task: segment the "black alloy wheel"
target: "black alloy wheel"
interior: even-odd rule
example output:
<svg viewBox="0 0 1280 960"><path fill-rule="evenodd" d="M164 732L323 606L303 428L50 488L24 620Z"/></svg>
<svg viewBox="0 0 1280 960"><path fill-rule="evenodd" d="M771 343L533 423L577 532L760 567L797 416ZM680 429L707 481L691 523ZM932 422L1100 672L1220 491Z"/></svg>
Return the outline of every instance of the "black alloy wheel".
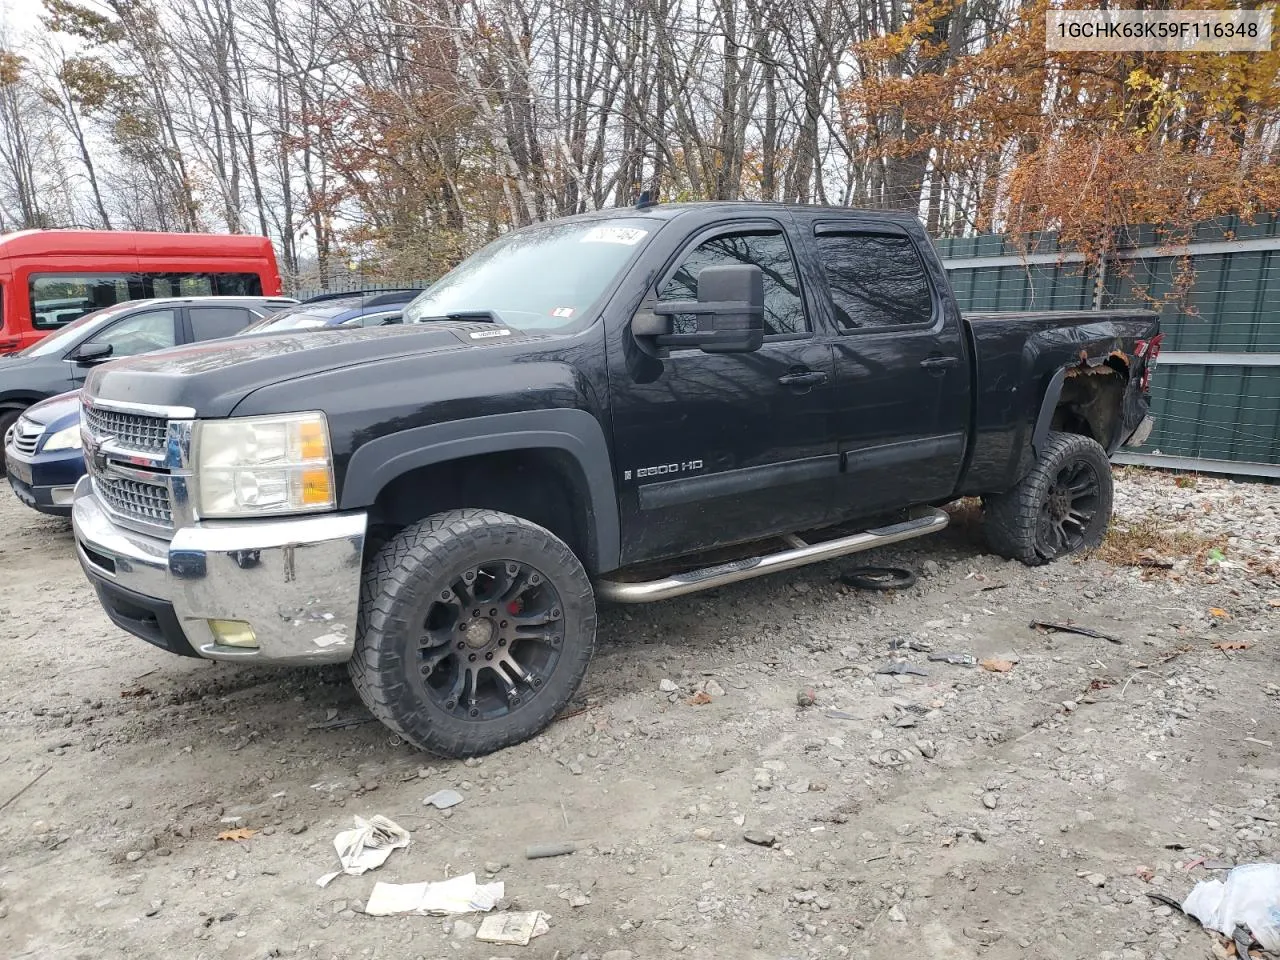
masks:
<svg viewBox="0 0 1280 960"><path fill-rule="evenodd" d="M550 531L515 515L487 509L459 509L432 515L393 534L364 565L355 647L348 669L360 697L376 717L412 745L448 757L475 757L527 740L545 728L566 706L582 681L593 651L596 628L594 593L586 571L570 547Z"/></svg>
<svg viewBox="0 0 1280 960"><path fill-rule="evenodd" d="M1045 556L1059 556L1079 550L1098 512L1101 485L1095 465L1085 459L1067 462L1055 474L1041 508L1037 534L1039 552Z"/></svg>
<svg viewBox="0 0 1280 960"><path fill-rule="evenodd" d="M563 609L558 591L534 565L511 560L500 560L461 569L448 576L449 586L432 598L425 615L418 650L420 678L424 694L447 712L468 720L491 720L519 709L531 700L558 665L564 630Z"/></svg>
<svg viewBox="0 0 1280 960"><path fill-rule="evenodd" d="M1109 459L1103 447L1090 437L1075 433L1049 432L1030 471L1011 489L983 497L985 538L994 553L1034 566L1100 546L1110 522L1113 502L1113 481Z"/></svg>

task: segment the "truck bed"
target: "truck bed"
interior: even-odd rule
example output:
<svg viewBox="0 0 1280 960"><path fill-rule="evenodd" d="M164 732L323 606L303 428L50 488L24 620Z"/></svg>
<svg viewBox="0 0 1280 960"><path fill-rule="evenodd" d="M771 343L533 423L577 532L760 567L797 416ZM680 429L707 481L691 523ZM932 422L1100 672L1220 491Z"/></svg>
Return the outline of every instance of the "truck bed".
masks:
<svg viewBox="0 0 1280 960"><path fill-rule="evenodd" d="M1074 368L1120 377L1129 390L1129 376L1136 361L1145 365L1139 343L1154 336L1159 330L1158 314L1147 309L1097 311L1069 310L1021 312L979 312L962 314L973 370L973 431L960 491L965 496L1005 488L1026 474L1033 462L1032 435L1047 397L1057 395L1054 383ZM1138 423L1125 423L1116 436L1099 439L1110 453Z"/></svg>

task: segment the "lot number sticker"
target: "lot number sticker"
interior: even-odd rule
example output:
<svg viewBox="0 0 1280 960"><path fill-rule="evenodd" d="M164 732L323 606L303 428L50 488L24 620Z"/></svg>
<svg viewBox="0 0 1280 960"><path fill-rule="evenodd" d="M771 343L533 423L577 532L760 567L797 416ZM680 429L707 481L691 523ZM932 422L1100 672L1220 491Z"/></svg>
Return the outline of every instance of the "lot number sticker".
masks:
<svg viewBox="0 0 1280 960"><path fill-rule="evenodd" d="M636 244L648 234L645 229L613 226L598 226L590 229L582 238L580 242L587 243L611 243L631 246Z"/></svg>

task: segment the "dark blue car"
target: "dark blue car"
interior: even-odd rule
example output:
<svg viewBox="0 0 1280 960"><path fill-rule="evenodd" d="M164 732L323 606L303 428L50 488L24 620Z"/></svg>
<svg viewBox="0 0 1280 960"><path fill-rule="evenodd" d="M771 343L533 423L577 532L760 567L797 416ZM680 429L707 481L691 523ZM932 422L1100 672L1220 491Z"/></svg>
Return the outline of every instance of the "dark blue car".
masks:
<svg viewBox="0 0 1280 960"><path fill-rule="evenodd" d="M418 289L399 289L378 292L329 294L315 297L280 311L246 328L243 334L344 326L367 327L402 323L402 309L422 291Z"/></svg>
<svg viewBox="0 0 1280 960"><path fill-rule="evenodd" d="M44 513L62 516L70 516L74 486L85 470L81 453L79 392L72 390L28 407L10 428L4 440L7 456L8 478L15 495L25 504Z"/></svg>

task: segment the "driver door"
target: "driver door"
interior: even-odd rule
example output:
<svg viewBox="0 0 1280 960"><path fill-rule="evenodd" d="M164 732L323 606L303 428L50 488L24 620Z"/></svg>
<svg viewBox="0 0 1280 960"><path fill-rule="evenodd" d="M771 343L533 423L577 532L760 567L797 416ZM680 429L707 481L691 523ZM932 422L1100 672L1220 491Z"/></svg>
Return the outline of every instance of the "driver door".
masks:
<svg viewBox="0 0 1280 960"><path fill-rule="evenodd" d="M72 350L72 354L87 343L109 343L113 348L108 360L137 355L173 346L178 342L178 312L170 308L159 308L128 315L90 336ZM69 357L72 372L70 376L75 387L82 386L91 365L77 362Z"/></svg>
<svg viewBox="0 0 1280 960"><path fill-rule="evenodd" d="M660 558L818 525L829 517L840 466L830 420L835 404L832 348L828 337L814 330L811 311L793 253L789 225L772 219L707 228L690 238L652 289L647 302L697 299L697 274L706 267L739 264L758 265L764 273L765 339L758 352L710 354L697 349L674 349L643 376L622 368L611 370L612 407L621 497L624 564ZM675 317L673 333L696 332L694 317Z"/></svg>

